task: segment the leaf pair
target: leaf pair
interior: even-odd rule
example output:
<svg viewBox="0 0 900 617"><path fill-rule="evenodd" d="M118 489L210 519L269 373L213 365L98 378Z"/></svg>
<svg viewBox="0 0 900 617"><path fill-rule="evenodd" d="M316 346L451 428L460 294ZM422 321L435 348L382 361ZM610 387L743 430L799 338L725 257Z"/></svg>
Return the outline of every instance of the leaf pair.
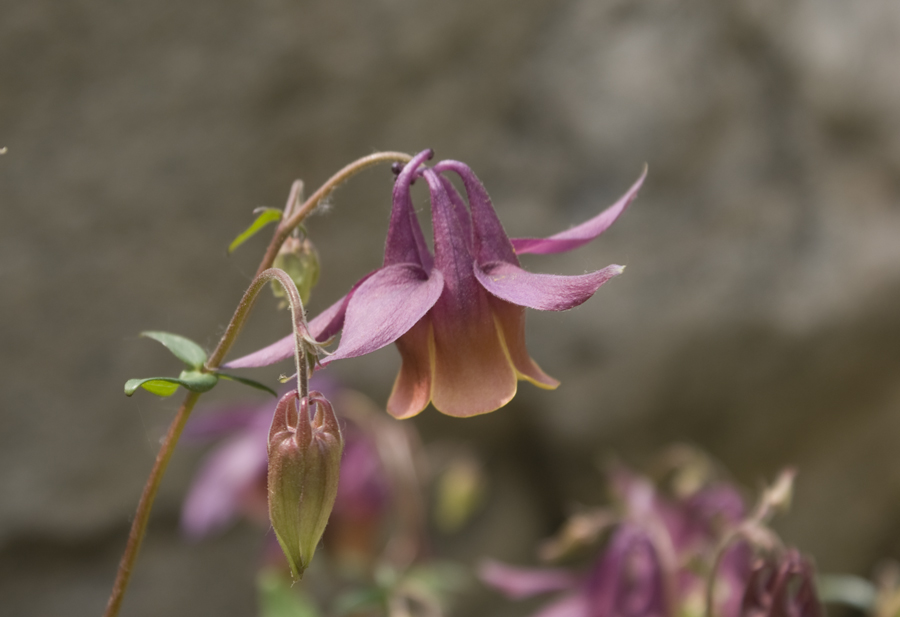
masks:
<svg viewBox="0 0 900 617"><path fill-rule="evenodd" d="M220 378L241 383L267 392L277 397L276 392L263 384L253 380L217 372L208 372L204 366L207 360L207 354L197 343L179 335L158 331L141 332L141 336L153 339L163 344L169 351L186 365L186 369L182 371L178 377L158 377L131 379L126 382L124 390L127 396L131 396L138 388L142 388L153 394L163 397L172 396L180 386L192 392L201 393L211 390L218 382Z"/></svg>

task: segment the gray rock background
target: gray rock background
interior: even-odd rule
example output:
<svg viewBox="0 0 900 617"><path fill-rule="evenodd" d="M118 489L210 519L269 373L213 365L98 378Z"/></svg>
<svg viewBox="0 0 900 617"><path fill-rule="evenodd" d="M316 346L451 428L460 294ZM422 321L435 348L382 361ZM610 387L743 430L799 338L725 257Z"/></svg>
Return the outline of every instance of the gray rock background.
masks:
<svg viewBox="0 0 900 617"><path fill-rule="evenodd" d="M601 240L568 255L525 260L533 270L571 274L621 262L629 269L584 306L565 314L530 314L531 354L564 385L551 394L524 384L508 409L463 423L429 411L415 421L427 437L469 440L485 454L495 488L489 507L464 534L442 540L446 553L468 561L484 554L522 562L532 558L534 541L552 532L571 502L597 503L602 492L593 461L612 452L637 463L675 439L702 445L752 488L790 463L800 470L794 510L779 526L788 540L816 556L821 570L868 574L880 557L900 558L900 132L900 4L891 0L841 1L467 0L435 3L405 0L192 2L0 1L0 148L0 306L0 613L12 615L98 615L104 606L137 497L177 401L121 395L125 379L175 370L168 353L136 335L143 329L169 329L213 346L254 270L263 240L226 259L223 249L259 205L281 206L294 177L315 186L348 161L378 149L415 151L432 146L439 157L465 160L479 173L511 235L546 235L588 218L623 192L648 161L651 175L637 203ZM174 457L122 615L253 615L258 531L243 525L215 540L188 547L177 535L177 511L199 454L187 448ZM363 174L335 195L332 211L309 222L323 257L324 276L311 310L324 308L381 259L392 175L384 168ZM344 379L384 401L399 360L394 350L340 366ZM238 350L247 350L287 332L288 321L269 307L260 307ZM522 614L485 595L464 614ZM226 384L211 398L248 395Z"/></svg>

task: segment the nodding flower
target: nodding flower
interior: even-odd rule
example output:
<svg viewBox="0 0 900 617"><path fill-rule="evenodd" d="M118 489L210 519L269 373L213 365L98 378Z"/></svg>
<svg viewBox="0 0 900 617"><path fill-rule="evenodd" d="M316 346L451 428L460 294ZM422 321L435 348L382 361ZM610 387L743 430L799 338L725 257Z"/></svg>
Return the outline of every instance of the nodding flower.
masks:
<svg viewBox="0 0 900 617"><path fill-rule="evenodd" d="M359 280L347 295L310 322L310 331L320 342L342 331L339 346L321 364L363 355L396 342L403 362L386 409L397 418L408 418L421 412L430 402L439 411L452 416L465 417L491 412L508 403L516 393L518 380L525 379L542 388L556 388L560 382L546 374L530 357L524 341L525 308L560 311L576 307L592 296L602 284L623 271L623 266L612 265L588 274L569 276L530 273L522 268L516 255L526 253L548 254L573 250L601 234L618 218L636 196L646 171L619 201L589 221L548 238L509 239L482 184L469 167L457 161L441 161L430 169L422 165L433 155L429 149L416 156L397 174L383 266ZM427 247L410 197L410 186L417 177L424 177L430 193L434 236L434 254ZM264 366L287 358L294 352L291 336L226 365L230 368ZM465 201L447 176L452 174L462 179Z"/></svg>

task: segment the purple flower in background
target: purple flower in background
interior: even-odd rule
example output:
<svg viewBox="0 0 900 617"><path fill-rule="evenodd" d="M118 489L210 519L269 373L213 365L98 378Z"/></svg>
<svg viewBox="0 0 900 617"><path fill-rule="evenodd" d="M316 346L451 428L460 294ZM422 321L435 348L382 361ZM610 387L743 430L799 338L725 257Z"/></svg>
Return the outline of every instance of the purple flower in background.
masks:
<svg viewBox="0 0 900 617"><path fill-rule="evenodd" d="M203 462L195 477L182 508L181 527L187 537L197 539L224 529L242 515L261 522L268 522L268 512L266 482L267 468L267 440L273 412L272 403L220 411L191 419L185 432L189 440L225 438Z"/></svg>
<svg viewBox="0 0 900 617"><path fill-rule="evenodd" d="M812 565L794 549L790 549L778 560L772 559L760 560L755 564L742 601L740 617L822 617L824 613L816 592Z"/></svg>
<svg viewBox="0 0 900 617"><path fill-rule="evenodd" d="M470 168L456 161L442 161L433 170L419 167L432 156L431 150L420 153L400 171L394 186L392 212L382 267L357 282L346 296L309 323L311 334L321 341L343 331L339 346L323 363L359 356L396 342L403 362L387 406L393 416L404 419L420 413L430 402L444 414L465 417L493 411L513 399L520 378L544 388L555 388L559 382L545 374L528 355L524 339L524 307L560 311L582 304L605 282L624 269L615 265L579 277L528 273L520 266L516 253L546 254L572 250L598 236L612 224L635 197L643 181L643 175L618 202L588 222L549 238L509 240L484 188ZM434 234L434 255L428 250L413 207L409 186L420 175L429 184ZM268 347L225 365L230 368L263 366L291 357L293 342L290 336ZM445 176L456 173L462 180L469 207Z"/></svg>
<svg viewBox="0 0 900 617"><path fill-rule="evenodd" d="M524 598L543 593L557 591L565 592L562 596L539 611L532 617L664 617L666 613L665 592L660 558L648 534L638 526L625 524L615 530L607 548L586 576L578 576L561 569L538 569L530 570L514 568L495 562L489 562L483 565L479 573L482 580L513 598Z"/></svg>
<svg viewBox="0 0 900 617"><path fill-rule="evenodd" d="M734 487L723 484L709 484L677 499L664 498L650 481L622 467L615 467L610 474L610 482L619 512L598 511L592 519L603 523L594 529L598 533L611 528L610 536L595 563L587 574L580 575L559 569L520 569L489 561L480 571L481 579L514 599L553 591L566 592L538 612L533 617L673 617L677 614L695 614L695 607L703 607L707 582L703 571L712 568L722 535L738 524L744 515L744 503ZM715 616L720 617L762 617L741 615L740 607L750 570L751 553L746 543L738 542L727 549L716 570ZM581 525L592 517L578 519Z"/></svg>

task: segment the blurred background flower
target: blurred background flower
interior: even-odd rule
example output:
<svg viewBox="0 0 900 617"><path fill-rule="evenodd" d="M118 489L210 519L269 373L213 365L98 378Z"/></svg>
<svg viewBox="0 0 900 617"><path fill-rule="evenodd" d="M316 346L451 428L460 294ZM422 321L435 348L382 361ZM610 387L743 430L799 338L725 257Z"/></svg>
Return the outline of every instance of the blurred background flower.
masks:
<svg viewBox="0 0 900 617"><path fill-rule="evenodd" d="M602 548L585 573L560 569L529 569L513 567L491 560L480 567L481 580L512 598L519 599L549 592L564 593L535 613L534 617L762 617L766 616L821 617L823 610L815 584L812 563L795 549L785 549L774 533L765 526L772 515L773 495L786 496L793 473L782 474L772 487L764 491L755 510L746 510L740 492L732 484L710 477L703 478L705 464L702 454L695 452L675 474L693 476L693 487L657 485L618 463L607 471L612 506L572 516L558 536L545 543L541 552L550 561L577 552L583 553L602 538Z"/></svg>

